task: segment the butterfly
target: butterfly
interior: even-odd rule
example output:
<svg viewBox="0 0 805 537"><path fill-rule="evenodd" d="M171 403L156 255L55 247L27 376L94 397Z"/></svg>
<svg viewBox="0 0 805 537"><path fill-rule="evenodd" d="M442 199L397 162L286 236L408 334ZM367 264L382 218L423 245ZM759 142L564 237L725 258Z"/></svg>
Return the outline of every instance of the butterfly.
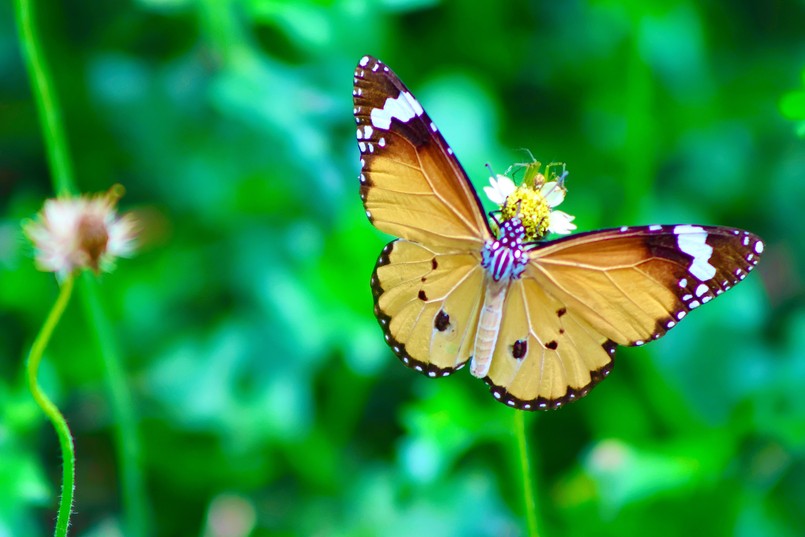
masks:
<svg viewBox="0 0 805 537"><path fill-rule="evenodd" d="M516 215L501 222L493 216L494 232L471 182L448 144L412 93L384 63L368 55L360 60L354 73L353 102L361 161L360 192L368 219L379 230L397 237L383 248L371 278L375 314L389 346L405 365L429 377L445 377L470 362L471 374L486 381L494 398L511 407L527 410L553 409L584 396L612 370L616 346L639 346L663 336L692 310L741 282L757 263L765 245L756 234L728 227L680 224L626 227L579 233L549 241L525 242L523 221Z"/></svg>

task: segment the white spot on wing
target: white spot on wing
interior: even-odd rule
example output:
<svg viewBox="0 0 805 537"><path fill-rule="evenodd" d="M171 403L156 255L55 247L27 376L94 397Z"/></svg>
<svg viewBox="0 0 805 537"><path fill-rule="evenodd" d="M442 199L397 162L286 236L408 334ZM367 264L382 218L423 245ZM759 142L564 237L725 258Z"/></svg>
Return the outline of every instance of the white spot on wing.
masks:
<svg viewBox="0 0 805 537"><path fill-rule="evenodd" d="M764 243L761 241L757 241L754 247L755 251L757 254L761 254L764 250Z"/></svg>
<svg viewBox="0 0 805 537"><path fill-rule="evenodd" d="M682 288L686 287L688 283L688 281L686 278L682 278L679 282L679 286Z"/></svg>
<svg viewBox="0 0 805 537"><path fill-rule="evenodd" d="M652 225L648 227L649 231L657 231L662 229L662 226L660 225Z"/></svg>
<svg viewBox="0 0 805 537"><path fill-rule="evenodd" d="M369 58L368 56L364 56L360 61L359 64L361 67L365 67L368 63L369 62Z"/></svg>
<svg viewBox="0 0 805 537"><path fill-rule="evenodd" d="M370 117L373 127L388 131L393 117L404 123L415 117L423 114L423 109L410 93L404 92L399 95L395 98L387 98L384 104L383 108L376 108L371 111Z"/></svg>
<svg viewBox="0 0 805 537"><path fill-rule="evenodd" d="M696 288L695 293L697 297L701 297L704 293L706 293L709 289L707 285L702 283Z"/></svg>
<svg viewBox="0 0 805 537"><path fill-rule="evenodd" d="M677 240L678 248L694 258L689 268L690 272L700 280L705 281L709 280L715 276L716 268L708 262L713 252L712 246L708 245L706 241L708 235L701 226L682 225L678 225L674 227L674 233L678 235Z"/></svg>

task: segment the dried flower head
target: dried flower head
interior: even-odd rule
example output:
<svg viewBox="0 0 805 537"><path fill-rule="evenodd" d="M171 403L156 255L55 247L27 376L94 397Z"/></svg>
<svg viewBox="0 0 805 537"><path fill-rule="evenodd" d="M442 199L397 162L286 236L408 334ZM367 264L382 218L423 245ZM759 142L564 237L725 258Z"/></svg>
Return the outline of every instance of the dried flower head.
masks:
<svg viewBox="0 0 805 537"><path fill-rule="evenodd" d="M35 246L37 267L41 270L55 272L61 280L78 269L89 268L96 273L113 270L116 257L125 257L133 253L136 222L131 215L117 216L116 205L124 189L117 184L107 192L90 196L66 197L47 200L37 219L24 223L24 232Z"/></svg>

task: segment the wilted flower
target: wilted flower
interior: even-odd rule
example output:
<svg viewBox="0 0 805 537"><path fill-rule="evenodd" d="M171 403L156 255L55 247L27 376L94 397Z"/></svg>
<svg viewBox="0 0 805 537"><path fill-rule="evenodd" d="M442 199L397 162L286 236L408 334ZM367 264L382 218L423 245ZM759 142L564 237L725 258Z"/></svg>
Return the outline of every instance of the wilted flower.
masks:
<svg viewBox="0 0 805 537"><path fill-rule="evenodd" d="M133 254L136 225L134 218L129 215L117 216L116 205L122 191L122 186L112 187L109 192L90 196L65 197L47 200L37 219L24 223L24 232L35 245L37 267L42 271L56 272L61 280L78 269L89 268L95 272L110 271L114 266L115 258Z"/></svg>

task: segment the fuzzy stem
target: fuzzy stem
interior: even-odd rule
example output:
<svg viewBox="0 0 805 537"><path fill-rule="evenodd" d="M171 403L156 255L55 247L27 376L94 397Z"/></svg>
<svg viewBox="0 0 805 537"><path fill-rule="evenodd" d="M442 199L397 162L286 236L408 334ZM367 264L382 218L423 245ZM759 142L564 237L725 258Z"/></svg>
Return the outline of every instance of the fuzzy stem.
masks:
<svg viewBox="0 0 805 537"><path fill-rule="evenodd" d="M529 537L538 537L537 522L537 517L534 482L530 467L528 449L526 438L525 412L521 411L514 411L514 427L517 443L517 449L519 457L519 470L522 476L524 505Z"/></svg>
<svg viewBox="0 0 805 537"><path fill-rule="evenodd" d="M75 485L75 453L73 439L65 419L53 402L47 397L38 384L37 379L38 369L49 340L64 311L72 293L73 285L73 278L71 274L62 284L59 295L34 342L27 363L27 376L29 388L36 402L51 422L58 436L63 460L63 470L62 491L54 535L58 537L66 536L68 531Z"/></svg>

